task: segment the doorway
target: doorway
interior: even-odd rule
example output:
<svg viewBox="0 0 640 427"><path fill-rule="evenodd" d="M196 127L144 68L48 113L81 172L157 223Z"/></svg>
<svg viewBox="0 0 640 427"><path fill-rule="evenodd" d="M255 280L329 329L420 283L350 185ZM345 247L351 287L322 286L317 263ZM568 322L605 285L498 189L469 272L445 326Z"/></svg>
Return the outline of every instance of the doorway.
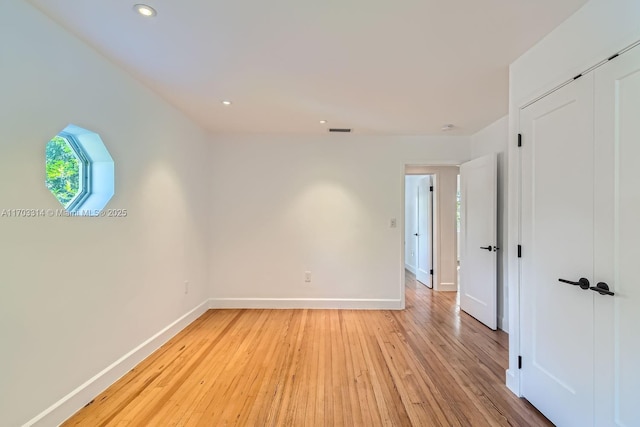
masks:
<svg viewBox="0 0 640 427"><path fill-rule="evenodd" d="M457 201L456 197L457 189L457 176L460 168L456 165L429 166L419 165L405 165L404 176L404 222L402 256L402 267L403 275L405 270L418 276L417 264L419 252L417 245L421 240L420 234L427 234L424 241L422 253L426 254L424 266L421 270L429 273L426 278L419 279L421 283L435 291L444 291L457 292L458 288L457 269L457 233L456 220ZM423 188L428 188L431 194L425 196L423 191L424 211L431 211L430 221L421 228L428 233L420 233L417 226L418 216L418 188L422 181Z"/></svg>

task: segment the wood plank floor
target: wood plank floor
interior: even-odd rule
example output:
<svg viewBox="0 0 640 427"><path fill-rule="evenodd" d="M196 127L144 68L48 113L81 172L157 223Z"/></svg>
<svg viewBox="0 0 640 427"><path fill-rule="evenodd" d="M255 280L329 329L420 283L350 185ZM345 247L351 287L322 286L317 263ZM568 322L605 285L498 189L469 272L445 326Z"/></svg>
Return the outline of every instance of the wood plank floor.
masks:
<svg viewBox="0 0 640 427"><path fill-rule="evenodd" d="M491 331L466 314L460 313L454 293L435 293L418 283L408 273L406 287L407 310L400 311L309 310L210 310L66 422L63 426L388 426L548 426L553 425L527 402L514 396L504 386L508 338L505 333Z"/></svg>

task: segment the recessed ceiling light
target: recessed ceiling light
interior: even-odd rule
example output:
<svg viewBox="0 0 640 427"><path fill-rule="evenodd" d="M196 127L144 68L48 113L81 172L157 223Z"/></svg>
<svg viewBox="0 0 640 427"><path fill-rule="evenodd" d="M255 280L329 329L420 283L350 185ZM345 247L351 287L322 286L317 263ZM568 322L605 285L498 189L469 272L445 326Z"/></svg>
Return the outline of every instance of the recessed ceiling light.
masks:
<svg viewBox="0 0 640 427"><path fill-rule="evenodd" d="M222 103L222 104L227 106L232 104L232 102L227 100L223 100Z"/></svg>
<svg viewBox="0 0 640 427"><path fill-rule="evenodd" d="M133 6L134 10L141 15L147 17L155 17L157 14L156 10L150 6L143 4L137 4Z"/></svg>
<svg viewBox="0 0 640 427"><path fill-rule="evenodd" d="M446 124L442 126L441 130L444 131L449 131L453 129L454 127L454 125L452 124Z"/></svg>
<svg viewBox="0 0 640 427"><path fill-rule="evenodd" d="M326 124L327 122L327 120L320 120L320 122L318 123L322 124Z"/></svg>

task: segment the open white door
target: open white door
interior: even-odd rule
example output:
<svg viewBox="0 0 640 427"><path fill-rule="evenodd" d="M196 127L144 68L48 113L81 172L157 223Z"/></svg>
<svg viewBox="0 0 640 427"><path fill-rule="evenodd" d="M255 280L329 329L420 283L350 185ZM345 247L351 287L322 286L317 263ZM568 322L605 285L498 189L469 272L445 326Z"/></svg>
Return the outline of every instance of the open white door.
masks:
<svg viewBox="0 0 640 427"><path fill-rule="evenodd" d="M497 263L497 161L495 153L462 164L460 168L460 187L461 195L460 218L460 308L493 330L497 329L497 281L496 277Z"/></svg>
<svg viewBox="0 0 640 427"><path fill-rule="evenodd" d="M417 211L416 254L416 279L423 284L431 288L433 287L432 278L432 239L433 229L432 224L433 222L432 179L431 175L420 179L418 187Z"/></svg>

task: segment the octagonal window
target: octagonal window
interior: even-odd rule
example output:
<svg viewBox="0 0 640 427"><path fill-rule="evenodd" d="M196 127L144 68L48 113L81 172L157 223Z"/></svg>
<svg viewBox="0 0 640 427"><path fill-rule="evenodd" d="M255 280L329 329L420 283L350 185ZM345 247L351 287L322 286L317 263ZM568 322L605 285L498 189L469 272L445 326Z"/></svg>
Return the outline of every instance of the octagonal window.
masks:
<svg viewBox="0 0 640 427"><path fill-rule="evenodd" d="M114 162L99 135L93 132L70 124L46 144L46 186L66 210L67 212L85 216L98 215L114 194Z"/></svg>

